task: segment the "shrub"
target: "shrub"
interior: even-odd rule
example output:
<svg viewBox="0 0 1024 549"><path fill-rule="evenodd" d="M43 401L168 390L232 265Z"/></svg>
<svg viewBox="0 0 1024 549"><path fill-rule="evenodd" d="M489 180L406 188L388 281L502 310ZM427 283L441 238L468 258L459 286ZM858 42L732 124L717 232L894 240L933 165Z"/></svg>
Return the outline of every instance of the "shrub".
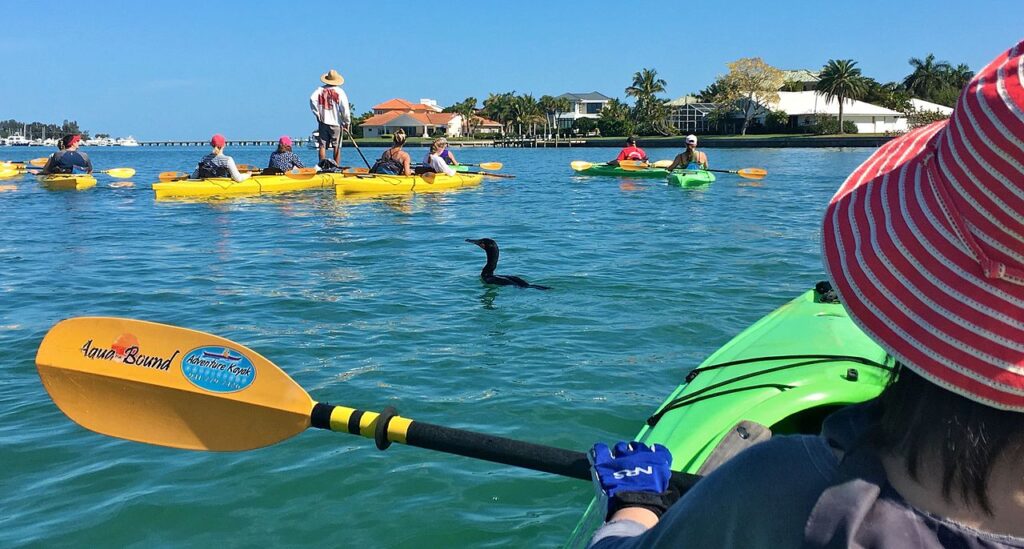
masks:
<svg viewBox="0 0 1024 549"><path fill-rule="evenodd" d="M818 121L809 127L812 134L819 135L839 134L839 124L837 118L829 117L819 117ZM859 133L855 123L849 120L844 120L842 128L844 133L854 134Z"/></svg>
<svg viewBox="0 0 1024 549"><path fill-rule="evenodd" d="M789 116L785 111L779 110L772 111L766 115L764 125L768 133L783 133L788 129L789 123Z"/></svg>

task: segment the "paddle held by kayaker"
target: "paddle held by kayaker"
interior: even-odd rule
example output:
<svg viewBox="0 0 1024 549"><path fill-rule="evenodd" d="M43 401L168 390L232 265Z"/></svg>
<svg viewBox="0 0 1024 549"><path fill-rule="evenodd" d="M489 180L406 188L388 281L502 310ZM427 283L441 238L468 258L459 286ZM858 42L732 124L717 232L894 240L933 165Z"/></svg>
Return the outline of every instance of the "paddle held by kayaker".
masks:
<svg viewBox="0 0 1024 549"><path fill-rule="evenodd" d="M839 409L825 419L820 435L779 436L750 446L702 479L673 505L664 481L671 460L634 445L611 454L602 446L595 447L595 474L614 511L592 541L597 548L677 546L767 548L812 547L1024 547L1024 252L1024 86L1024 42L1019 43L979 72L961 94L950 118L912 131L881 146L845 180L826 209L821 234L824 264L840 300L856 324L896 360L890 383L876 399Z"/></svg>
<svg viewBox="0 0 1024 549"><path fill-rule="evenodd" d="M200 160L196 169L191 176L192 179L223 178L229 177L234 181L239 182L250 178L250 173L241 173L232 157L226 155L222 152L226 146L226 138L220 134L215 134L210 141L212 151Z"/></svg>
<svg viewBox="0 0 1024 549"><path fill-rule="evenodd" d="M676 156L671 164L666 170L671 171L676 169L699 170L704 170L708 169L708 162L706 154L697 150L697 144L698 140L695 135L691 134L685 137L686 150Z"/></svg>
<svg viewBox="0 0 1024 549"><path fill-rule="evenodd" d="M77 150L82 137L77 134L70 134L63 137L58 151L50 156L42 169L42 175L59 174L73 174L76 170L80 173L92 173L93 167L88 154Z"/></svg>

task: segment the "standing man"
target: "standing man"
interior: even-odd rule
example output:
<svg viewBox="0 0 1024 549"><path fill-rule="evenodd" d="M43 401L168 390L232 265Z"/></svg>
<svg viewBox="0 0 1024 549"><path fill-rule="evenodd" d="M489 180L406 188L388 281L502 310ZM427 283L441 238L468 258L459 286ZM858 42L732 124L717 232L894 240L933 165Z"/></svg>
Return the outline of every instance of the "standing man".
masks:
<svg viewBox="0 0 1024 549"><path fill-rule="evenodd" d="M318 122L318 144L319 160L322 164L326 157L326 149L331 146L334 150L333 157L335 166L340 165L342 131L346 130L350 123L351 117L347 95L339 86L345 81L336 70L332 69L320 77L324 85L315 89L310 98L310 107Z"/></svg>

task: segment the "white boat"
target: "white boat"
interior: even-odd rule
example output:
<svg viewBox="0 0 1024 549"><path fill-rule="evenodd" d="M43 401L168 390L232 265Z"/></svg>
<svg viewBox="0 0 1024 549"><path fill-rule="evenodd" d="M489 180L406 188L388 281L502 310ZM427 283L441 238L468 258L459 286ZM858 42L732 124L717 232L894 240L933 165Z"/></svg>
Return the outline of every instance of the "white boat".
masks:
<svg viewBox="0 0 1024 549"><path fill-rule="evenodd" d="M6 146L28 146L31 142L20 133L15 133L6 138Z"/></svg>
<svg viewBox="0 0 1024 549"><path fill-rule="evenodd" d="M140 145L131 135L126 138L120 138L116 140L116 145L121 146L132 147L136 147Z"/></svg>
<svg viewBox="0 0 1024 549"><path fill-rule="evenodd" d="M319 135L318 131L313 131L309 139L306 143L306 147L310 149L319 149L318 143L318 139Z"/></svg>

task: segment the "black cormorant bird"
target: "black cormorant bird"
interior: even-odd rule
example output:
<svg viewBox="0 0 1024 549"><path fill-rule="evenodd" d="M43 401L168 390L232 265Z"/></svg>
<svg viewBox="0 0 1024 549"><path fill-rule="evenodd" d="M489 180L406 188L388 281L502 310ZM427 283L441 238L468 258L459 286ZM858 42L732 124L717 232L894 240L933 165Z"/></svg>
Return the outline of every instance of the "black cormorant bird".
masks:
<svg viewBox="0 0 1024 549"><path fill-rule="evenodd" d="M493 239L487 238L480 239L466 239L466 242L475 244L485 250L487 257L487 261L481 272L480 276L483 282L487 284L516 286L522 288L531 288L547 290L552 288L546 286L531 284L519 277L508 275L495 275L494 271L498 262L499 254L499 249L497 244Z"/></svg>

